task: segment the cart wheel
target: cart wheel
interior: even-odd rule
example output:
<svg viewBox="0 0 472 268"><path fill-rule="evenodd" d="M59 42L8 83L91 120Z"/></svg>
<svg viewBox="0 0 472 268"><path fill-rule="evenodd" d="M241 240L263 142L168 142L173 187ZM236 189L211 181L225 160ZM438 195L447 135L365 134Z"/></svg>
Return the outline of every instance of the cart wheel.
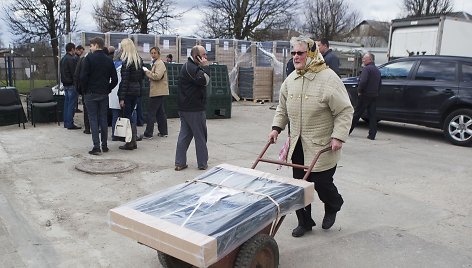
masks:
<svg viewBox="0 0 472 268"><path fill-rule="evenodd" d="M234 268L274 268L278 267L279 261L279 253L278 246L275 240L272 236L265 234L257 234L242 245L236 259Z"/></svg>
<svg viewBox="0 0 472 268"><path fill-rule="evenodd" d="M190 268L194 267L194 266L174 257L164 253L158 251L158 258L163 268Z"/></svg>

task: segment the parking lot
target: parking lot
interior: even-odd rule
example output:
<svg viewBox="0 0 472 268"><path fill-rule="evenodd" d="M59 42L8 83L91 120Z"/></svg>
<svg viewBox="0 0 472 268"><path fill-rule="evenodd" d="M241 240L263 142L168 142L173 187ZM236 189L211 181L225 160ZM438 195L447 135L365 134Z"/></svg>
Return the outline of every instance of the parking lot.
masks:
<svg viewBox="0 0 472 268"><path fill-rule="evenodd" d="M448 143L440 130L402 124L380 122L376 141L367 140L367 126L363 124L356 128L343 148L343 155L335 176L335 181L345 203L332 229L325 231L320 228L323 212L321 202L315 197L313 216L318 225L314 230L301 238L291 238L291 230L297 225L294 213L288 215L275 237L280 251L280 267L310 268L315 267L472 267L472 187L471 148L454 146ZM110 230L107 223L107 210L127 202L193 178L203 172L197 169L193 142L188 152L189 168L179 172L174 171L175 146L179 128L179 119L169 119L169 137L140 141L137 150L123 151L118 149L120 142L109 142L110 153L92 157L87 153L92 147L91 137L80 131L68 130L54 123L30 125L24 130L16 125L0 127L0 267L160 267L155 250L149 248ZM223 162L249 168L265 145L274 112L269 103L233 102L232 118L208 120L210 168ZM76 170L75 166L91 159L116 159L130 161L139 166L131 172L103 175L89 174ZM291 172L287 167L277 170L275 165L261 164L256 168L268 172L290 176ZM275 159L286 135L283 131L280 142L269 149L268 156ZM83 114L76 114L76 120L80 123Z"/></svg>

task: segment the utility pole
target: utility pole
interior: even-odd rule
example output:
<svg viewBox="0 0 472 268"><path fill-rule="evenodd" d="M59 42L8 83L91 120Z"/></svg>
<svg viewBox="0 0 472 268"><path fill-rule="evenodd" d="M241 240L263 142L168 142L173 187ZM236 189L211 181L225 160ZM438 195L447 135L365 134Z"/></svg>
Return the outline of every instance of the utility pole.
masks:
<svg viewBox="0 0 472 268"><path fill-rule="evenodd" d="M72 0L67 0L65 1L66 7L66 34L69 34L71 30L70 27L71 22L70 17L70 1Z"/></svg>

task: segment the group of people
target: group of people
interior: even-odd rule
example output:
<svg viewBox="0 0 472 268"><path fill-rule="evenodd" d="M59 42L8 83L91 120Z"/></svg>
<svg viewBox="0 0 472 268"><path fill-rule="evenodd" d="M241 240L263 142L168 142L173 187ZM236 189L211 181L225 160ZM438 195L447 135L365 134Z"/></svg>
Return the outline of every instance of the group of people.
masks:
<svg viewBox="0 0 472 268"><path fill-rule="evenodd" d="M330 149L321 155L308 177L308 181L313 182L316 192L323 203L325 212L322 223L322 229L330 229L335 222L337 213L345 202L335 186L333 177L335 173L341 150L349 135L353 131L365 109L368 109L369 123L369 139L374 140L377 132L376 128L375 105L381 83L380 73L374 63L374 56L370 53L366 53L363 58L364 67L359 79L358 94L358 101L355 109L353 108L347 91L339 76L339 60L329 47L328 39L321 39L316 42L308 37L295 37L290 40L292 58L287 65L287 76L281 87L279 101L272 124L272 131L268 134L269 142L275 143L281 131L288 127L289 145L287 157L292 163L308 167L316 153L325 148ZM300 237L311 230L316 225L311 213L311 204L296 211L298 223L292 232L292 237ZM303 169L293 167L293 178L302 179L307 171Z"/></svg>
<svg viewBox="0 0 472 268"><path fill-rule="evenodd" d="M322 229L330 229L335 222L337 213L345 202L334 183L334 176L343 146L365 109L367 109L370 121L369 139L375 139L376 131L375 104L381 82L379 70L375 67L373 54L368 53L363 56L364 68L360 77L358 89L358 102L355 110L352 106L349 96L339 76L339 60L329 47L329 42L325 39L316 42L309 38L301 36L290 40L293 67L288 66L286 78L281 86L279 101L268 137L270 142L276 142L280 133L289 125L289 148L287 158L294 164L308 166L316 153L325 148L331 149L322 154L308 177L309 181L314 183L314 187L324 205L325 212L322 223ZM141 93L143 77L147 76L151 80L149 108L146 129L142 136L143 140L153 138L154 124L157 119L159 136L168 136L164 104L164 96L169 95L166 66L160 58L160 50L156 47L151 48L152 65L151 69L144 67L132 39L122 39L119 56L115 56L115 62L103 51L104 45L103 39L95 38L90 41L92 53L87 54L80 65L80 86L88 113L94 148L88 153L95 154L108 151L107 142L107 125L106 112L109 106L109 95L114 94L119 101L119 106L125 117L132 121L132 140L119 148L129 150L136 149L137 131L133 113ZM195 145L198 169L205 171L208 167L208 160L206 114L206 88L210 80L209 73L205 67L208 63L205 47L197 45L191 49L190 56L180 69L177 101L180 120L180 130L176 147L175 162L175 171L187 169L187 151L192 140L195 139ZM292 232L292 236L301 237L316 225L311 214L311 204L295 212L299 223ZM64 70L73 71L72 58L73 43L65 47L69 55L63 56ZM66 96L67 107L75 103L67 101L75 96L70 91L74 86L74 80L63 80ZM293 167L293 177L300 180L304 177L306 170ZM68 113L66 128L75 129ZM121 76L121 80L118 85L117 69ZM166 61L173 61L168 55Z"/></svg>
<svg viewBox="0 0 472 268"><path fill-rule="evenodd" d="M65 103L64 108L64 127L68 129L80 129L73 120L76 107L78 94L83 95L84 105L84 124L88 132L92 134L93 147L88 154L97 155L108 152L108 108L112 110L112 141L123 139L114 135L114 129L119 116L130 119L132 136L131 140L118 148L125 150L132 150L137 149L137 141L141 139L151 139L154 134L154 125L157 121L159 137L168 137L167 117L165 111L165 96L169 95L167 70L158 47L151 47L150 52L152 60L150 70L145 66L132 39L126 38L122 40L117 51L112 47L106 47L103 39L99 37L90 39L90 53L79 56L75 55L76 48L73 43L67 43L66 48L66 54L61 61L61 79L64 86ZM181 123L181 127L176 148L175 165L175 170L179 171L188 167L186 154L191 141L195 139L198 169L204 170L208 168L208 160L206 118L206 87L210 81L208 71L203 68L208 62L205 48L201 46L196 46L191 49L191 55L182 67L179 78L178 107ZM136 111L143 86L143 80L146 76L150 81L149 99L146 129L143 134L138 136ZM165 61L172 64L173 60L172 54L168 54Z"/></svg>

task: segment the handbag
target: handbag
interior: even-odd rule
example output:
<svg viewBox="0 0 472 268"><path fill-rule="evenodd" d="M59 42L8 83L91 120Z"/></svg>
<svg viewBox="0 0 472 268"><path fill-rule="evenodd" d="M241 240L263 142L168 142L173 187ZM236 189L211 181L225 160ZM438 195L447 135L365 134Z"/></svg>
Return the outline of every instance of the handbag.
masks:
<svg viewBox="0 0 472 268"><path fill-rule="evenodd" d="M114 135L118 137L123 137L125 138L125 142L130 142L132 139L132 133L130 121L128 118L120 117L118 117L116 123L114 131Z"/></svg>

